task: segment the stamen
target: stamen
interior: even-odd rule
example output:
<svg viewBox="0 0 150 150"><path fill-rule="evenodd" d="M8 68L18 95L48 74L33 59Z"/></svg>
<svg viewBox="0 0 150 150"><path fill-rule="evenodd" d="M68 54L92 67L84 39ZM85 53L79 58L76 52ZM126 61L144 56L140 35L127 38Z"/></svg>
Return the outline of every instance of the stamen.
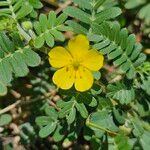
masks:
<svg viewBox="0 0 150 150"><path fill-rule="evenodd" d="M66 69L66 72L70 71L69 70L68 66Z"/></svg>
<svg viewBox="0 0 150 150"><path fill-rule="evenodd" d="M78 61L74 61L73 64L74 69L77 70L79 68L80 64Z"/></svg>

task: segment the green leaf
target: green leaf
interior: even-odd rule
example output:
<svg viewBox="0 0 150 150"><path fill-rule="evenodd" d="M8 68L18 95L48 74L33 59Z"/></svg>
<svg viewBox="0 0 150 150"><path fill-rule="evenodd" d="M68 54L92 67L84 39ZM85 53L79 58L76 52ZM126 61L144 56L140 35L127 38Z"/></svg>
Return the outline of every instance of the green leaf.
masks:
<svg viewBox="0 0 150 150"><path fill-rule="evenodd" d="M40 128L39 136L43 138L46 137L52 133L56 128L58 124L58 119L57 121L58 117L58 113L57 112L52 106L46 105L45 109L45 113L49 116L41 116L37 117L35 121L38 126L40 126L41 130Z"/></svg>
<svg viewBox="0 0 150 150"><path fill-rule="evenodd" d="M135 8L145 3L147 1L145 0L133 0L135 1L131 0L127 0L126 4L125 5L126 8L131 9Z"/></svg>
<svg viewBox="0 0 150 150"><path fill-rule="evenodd" d="M75 120L76 112L76 108L84 119L85 118L88 116L88 112L87 112L86 108L83 103L78 103L74 97L73 96L71 100L66 102L64 101L59 101L57 104L58 107L62 108L60 112L59 110L59 117L62 118L66 117L68 124L70 124Z"/></svg>
<svg viewBox="0 0 150 150"><path fill-rule="evenodd" d="M92 9L92 5L91 5L90 1L84 0L73 0L73 2L77 4L82 8L88 9L88 10Z"/></svg>
<svg viewBox="0 0 150 150"><path fill-rule="evenodd" d="M35 48L40 48L46 43L48 46L53 47L56 39L62 41L66 40L65 39L64 34L63 36L62 31L69 31L70 29L69 27L65 25L65 20L67 19L67 15L66 14L62 14L59 16L57 18L55 12L51 11L48 15L49 16L43 15L45 14L40 14L39 19L39 21L34 23L34 28L36 35L35 39L32 40L34 40L34 44Z"/></svg>
<svg viewBox="0 0 150 150"><path fill-rule="evenodd" d="M40 126L44 126L52 123L53 121L51 117L49 116L40 116L38 117L37 117L35 121L37 125L38 124Z"/></svg>
<svg viewBox="0 0 150 150"><path fill-rule="evenodd" d="M140 142L143 149L143 150L147 150L150 144L150 137L149 139L150 135L150 132L146 131L145 130L143 134L140 138Z"/></svg>
<svg viewBox="0 0 150 150"><path fill-rule="evenodd" d="M119 67L120 71L127 74L125 75L130 79L134 78L136 74L136 68L142 64L145 61L146 57L141 51L142 47L140 43L137 43L135 39L135 35L128 35L127 29L120 29L120 25L117 23L112 23L104 22L100 25L92 23L93 34L99 35L100 41L95 43L93 46L93 47L97 49L103 54L107 54L108 59L113 60L114 65L118 67Z"/></svg>
<svg viewBox="0 0 150 150"><path fill-rule="evenodd" d="M93 96L91 103L88 105L91 107L96 107L97 105L97 101ZM92 90L91 91L92 93ZM95 94L95 93L94 92L94 94Z"/></svg>
<svg viewBox="0 0 150 150"><path fill-rule="evenodd" d="M115 99L119 100L121 104L127 104L131 102L133 99L134 101L135 95L134 90L132 89L130 90L121 90L115 93L116 94L112 97Z"/></svg>
<svg viewBox="0 0 150 150"><path fill-rule="evenodd" d="M133 126L133 131L132 131L135 136L137 137L141 137L141 134L142 136L144 132L144 128L142 126L141 121L137 118L133 118L132 117L131 122Z"/></svg>
<svg viewBox="0 0 150 150"><path fill-rule="evenodd" d="M87 118L88 116L88 112L84 104L82 103L76 103L76 107L79 112L83 118Z"/></svg>
<svg viewBox="0 0 150 150"><path fill-rule="evenodd" d="M64 41L65 39L64 35L60 32L54 29L49 32L55 37L55 39L61 40L59 41Z"/></svg>
<svg viewBox="0 0 150 150"><path fill-rule="evenodd" d="M124 124L125 122L125 115L124 117L122 113L120 109L120 111L114 107L113 110L113 114L115 118L120 124Z"/></svg>
<svg viewBox="0 0 150 150"><path fill-rule="evenodd" d="M106 9L98 14L97 13L96 18L94 22L98 23L99 24L103 22L104 21L109 20L115 18L121 14L122 13L120 8L116 7L113 7L109 9Z"/></svg>
<svg viewBox="0 0 150 150"><path fill-rule="evenodd" d="M0 126L2 126L6 125L10 123L12 119L11 115L7 114L2 114L4 115L0 115Z"/></svg>
<svg viewBox="0 0 150 150"><path fill-rule="evenodd" d="M78 33L82 34L80 33L85 34L89 33L88 32L88 30L79 24L74 21L68 20L70 21L66 21L66 25L67 23L72 29L73 27L73 30L74 32L80 34Z"/></svg>
<svg viewBox="0 0 150 150"><path fill-rule="evenodd" d="M94 96L99 95L102 91L102 89L99 85L95 84L94 84L91 90L91 94Z"/></svg>
<svg viewBox="0 0 150 150"><path fill-rule="evenodd" d="M99 97L99 100L98 98L99 102L98 108L99 110L106 109L110 109L114 106L113 105L110 99L108 98Z"/></svg>
<svg viewBox="0 0 150 150"><path fill-rule="evenodd" d="M43 33L47 28L48 22L47 20L47 16L43 14L40 14L39 19L40 26Z"/></svg>
<svg viewBox="0 0 150 150"><path fill-rule="evenodd" d="M54 38L51 34L50 32L46 32L44 35L44 38L46 42L47 45L51 47L53 47L55 42L54 39ZM44 40L40 43L42 44L38 47L42 47L44 43ZM36 43L35 42L35 44L36 44Z"/></svg>
<svg viewBox="0 0 150 150"><path fill-rule="evenodd" d="M114 5L109 5L109 7L108 7L106 2L105 6L102 4L105 3L106 0L99 0L95 2L95 1L78 0L74 0L74 2L78 4L81 9L79 8L70 6L65 9L64 12L65 13L70 16L84 23L91 25L93 23L97 23L99 24L107 20L113 19L120 15L121 13L121 9L117 7L114 7ZM77 24L79 23L71 23L70 25L74 27L75 28L77 28L77 26L81 26ZM92 13L91 9L95 9L95 14ZM87 9L91 11L86 11L83 9ZM80 30L84 28L80 27ZM109 3L113 3L115 2L111 2ZM96 10L99 9L98 11ZM101 9L100 7L101 5Z"/></svg>
<svg viewBox="0 0 150 150"><path fill-rule="evenodd" d="M135 93L133 88L129 89L127 89L127 87L122 83L117 82L116 84L109 84L107 87L108 90L107 97L112 98L119 101L121 104L128 104L133 100L135 99Z"/></svg>
<svg viewBox="0 0 150 150"><path fill-rule="evenodd" d="M57 27L58 32L59 31L63 31L61 32L66 31L73 31L72 27L63 25L61 25Z"/></svg>
<svg viewBox="0 0 150 150"><path fill-rule="evenodd" d="M47 107L46 106L45 112L47 115L51 117L51 119L56 120L57 120L58 116L58 112L51 106Z"/></svg>
<svg viewBox="0 0 150 150"><path fill-rule="evenodd" d="M143 84L141 86L143 90L145 90L148 95L150 95L150 87L149 89L150 85L150 76L147 80L143 80Z"/></svg>
<svg viewBox="0 0 150 150"><path fill-rule="evenodd" d="M69 6L64 10L64 14L65 13L70 16L79 20L85 23L90 24L90 15L78 8L70 6Z"/></svg>
<svg viewBox="0 0 150 150"><path fill-rule="evenodd" d="M18 0L14 0L12 4L12 1L11 3L7 3L7 7L6 5L5 8L1 9L5 11L3 11L3 15L9 16L13 18L14 19L18 19L16 20L21 19L23 18L29 14L30 14L33 9L33 8L29 3L28 1L20 0L16 1ZM6 10L7 8L7 11L4 10ZM12 9L13 11L10 10Z"/></svg>
<svg viewBox="0 0 150 150"><path fill-rule="evenodd" d="M97 0L94 6L94 8L95 10L99 8L106 0Z"/></svg>
<svg viewBox="0 0 150 150"><path fill-rule="evenodd" d="M70 112L66 117L68 124L72 124L74 122L76 115L76 109L73 107Z"/></svg>
<svg viewBox="0 0 150 150"><path fill-rule="evenodd" d="M35 0L37 1L33 0L29 0L29 2L34 8L39 9L43 7L43 4L39 1L41 0Z"/></svg>
<svg viewBox="0 0 150 150"><path fill-rule="evenodd" d="M35 17L37 14L35 10L35 9L39 9L42 8L43 5L42 4L40 1L41 0L35 0L37 1L33 0L11 0L9 1L4 1L0 2L0 6L1 5L6 7L1 8L0 13L1 16L7 16L12 18L16 20L14 21L17 21L24 18L25 17L30 14L31 17Z"/></svg>
<svg viewBox="0 0 150 150"><path fill-rule="evenodd" d="M131 147L128 141L128 137L123 134L120 134L116 136L115 139L115 145L117 148L117 150L131 150Z"/></svg>
<svg viewBox="0 0 150 150"><path fill-rule="evenodd" d="M82 103L77 102L79 101L79 99L75 99L75 97L71 97L73 98L71 100L66 102L64 101L58 101L57 106L61 108L61 111L59 111L59 117L62 118L66 117L67 121L69 121L70 125L74 120L76 115L76 112L75 107L79 113L80 113L83 118L87 118L88 114L88 112L84 104Z"/></svg>
<svg viewBox="0 0 150 150"><path fill-rule="evenodd" d="M31 50L31 48L26 46L25 48L19 36L14 34L12 41L9 38L5 33L6 32L0 32L0 73L1 71L0 78L1 88L1 92L6 92L6 86L11 82L13 74L17 77L22 77L27 75L29 71L28 66L33 67L37 66L40 64L41 60L38 54Z"/></svg>
<svg viewBox="0 0 150 150"><path fill-rule="evenodd" d="M25 62L25 60L23 60L20 54L21 53L14 53L13 57L9 57L9 61L12 66L12 71L15 73L16 77L22 77L27 75L29 71Z"/></svg>
<svg viewBox="0 0 150 150"><path fill-rule="evenodd" d="M91 114L87 120L87 127L88 125L91 129L96 130L98 129L99 130L105 131L110 130L110 132L113 131L117 132L118 131L118 127L114 124L112 116L106 111L104 110L102 111L96 112Z"/></svg>
<svg viewBox="0 0 150 150"><path fill-rule="evenodd" d="M43 36L39 36L35 38L34 42L34 46L37 48L39 48L43 46L44 45L44 34ZM47 35L48 34L45 35L46 37Z"/></svg>
<svg viewBox="0 0 150 150"><path fill-rule="evenodd" d="M18 20L23 18L32 12L33 8L29 3L30 2L25 1L27 2L23 1L21 2L23 2L22 5L23 6L19 9L20 10L16 12L16 19ZM15 6L14 5L14 7L15 7Z"/></svg>
<svg viewBox="0 0 150 150"><path fill-rule="evenodd" d="M101 73L99 71L95 71L94 73L93 71L93 75L96 80L99 80L101 77Z"/></svg>
<svg viewBox="0 0 150 150"><path fill-rule="evenodd" d="M51 28L55 27L56 17L56 13L54 11L50 11L50 13L48 15L48 27Z"/></svg>
<svg viewBox="0 0 150 150"><path fill-rule="evenodd" d="M74 107L76 102L72 100L71 101L65 102L62 101L62 105L58 105L58 107L62 108L60 112L59 110L59 117L62 118L66 117L69 113L70 115L70 111L72 111L73 107Z"/></svg>
<svg viewBox="0 0 150 150"><path fill-rule="evenodd" d="M143 7L140 11L139 14L139 18L144 19L146 24L149 25L150 23L150 17L149 13L148 13L150 8L150 4L149 3Z"/></svg>
<svg viewBox="0 0 150 150"><path fill-rule="evenodd" d="M0 96L3 96L7 94L7 88L4 84L0 82Z"/></svg>
<svg viewBox="0 0 150 150"><path fill-rule="evenodd" d="M64 138L65 134L65 132L63 131L65 131L63 127L64 126L62 126L58 124L58 125L53 135L53 138L55 142L59 142L60 141Z"/></svg>
<svg viewBox="0 0 150 150"><path fill-rule="evenodd" d="M63 13L59 16L58 17L55 22L55 26L57 26L62 25L67 19L68 17L69 16L64 13Z"/></svg>
<svg viewBox="0 0 150 150"><path fill-rule="evenodd" d="M95 107L97 105L97 101L95 96L99 95L102 91L101 87L99 85L95 84L92 86L92 89L90 91L82 93L78 93L76 97L77 102L80 104L82 104L82 103L87 105L91 107Z"/></svg>
<svg viewBox="0 0 150 150"><path fill-rule="evenodd" d="M87 35L87 36L90 42L91 41L96 43L99 42L103 40L103 36L90 33Z"/></svg>
<svg viewBox="0 0 150 150"><path fill-rule="evenodd" d="M40 129L39 136L42 138L44 138L51 134L56 128L57 124L57 122L53 122L49 124Z"/></svg>
<svg viewBox="0 0 150 150"><path fill-rule="evenodd" d="M24 48L24 53L22 53L22 56L28 66L32 67L36 67L36 66L40 65L41 61L41 57L40 59L39 55L29 48Z"/></svg>
<svg viewBox="0 0 150 150"><path fill-rule="evenodd" d="M11 66L8 59L6 58L5 58L1 61L0 62L0 72L1 70L0 78L1 82L2 82L6 85L8 83L12 80L12 71Z"/></svg>

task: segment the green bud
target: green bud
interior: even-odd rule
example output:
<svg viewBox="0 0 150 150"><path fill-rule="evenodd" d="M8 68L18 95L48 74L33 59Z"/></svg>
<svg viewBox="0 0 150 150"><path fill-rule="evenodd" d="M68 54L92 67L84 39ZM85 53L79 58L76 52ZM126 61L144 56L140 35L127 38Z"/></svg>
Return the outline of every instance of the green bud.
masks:
<svg viewBox="0 0 150 150"><path fill-rule="evenodd" d="M25 30L29 30L33 28L31 27L33 27L31 22L29 21L24 21L23 23L22 21L22 26Z"/></svg>

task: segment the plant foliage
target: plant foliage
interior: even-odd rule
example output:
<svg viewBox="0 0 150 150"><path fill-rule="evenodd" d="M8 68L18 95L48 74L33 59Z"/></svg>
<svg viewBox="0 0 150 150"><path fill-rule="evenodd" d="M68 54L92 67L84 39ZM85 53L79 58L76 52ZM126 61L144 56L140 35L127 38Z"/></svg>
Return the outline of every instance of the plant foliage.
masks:
<svg viewBox="0 0 150 150"><path fill-rule="evenodd" d="M149 37L145 33L149 32L150 22L150 16L149 12L150 4L148 0L83 0L61 1L19 0L1 0L0 3L0 149L9 149L14 150L19 148L24 149L69 149L118 150L148 150L150 143L150 124L149 120L150 110L150 78ZM47 53L54 47L58 45L66 46L68 38L72 38L75 34L82 34L86 35L90 43L90 49L95 49L104 56L105 60L103 67L100 71L93 72L94 82L90 90L83 92L75 91L74 87L68 90L62 90L55 86L52 79L55 69L49 65Z"/></svg>
<svg viewBox="0 0 150 150"><path fill-rule="evenodd" d="M149 12L150 7L150 3L146 3L148 2L145 0L137 0L133 1L131 0L127 0L126 5L125 3L125 7L128 9L131 9L140 7L140 9L138 13L139 18L144 20L146 24L149 24L150 22L150 16L148 12Z"/></svg>
<svg viewBox="0 0 150 150"><path fill-rule="evenodd" d="M19 40L17 35L14 35L13 38L14 38L12 42L9 37L3 32L1 32L0 35L0 73L1 71L0 78L1 87L0 89L2 89L1 95L6 94L6 90L5 86L7 86L11 81L14 74L17 77L22 77L27 75L29 71L28 66L33 67L38 66L40 63L40 59L39 55L32 50L31 49L29 46L24 46L22 42ZM18 43L15 43L16 42Z"/></svg>
<svg viewBox="0 0 150 150"><path fill-rule="evenodd" d="M62 41L66 40L65 39L63 33L62 35L62 31L66 31L70 29L68 27L64 25L65 20L67 19L67 15L63 14L61 14L57 19L56 16L55 12L51 11L48 16L48 18L46 15L42 14L39 16L39 21L34 23L34 28L37 35L35 39L34 40L34 45L36 48L40 48L44 45L45 41L47 45L51 47L53 47L55 43L55 39Z"/></svg>

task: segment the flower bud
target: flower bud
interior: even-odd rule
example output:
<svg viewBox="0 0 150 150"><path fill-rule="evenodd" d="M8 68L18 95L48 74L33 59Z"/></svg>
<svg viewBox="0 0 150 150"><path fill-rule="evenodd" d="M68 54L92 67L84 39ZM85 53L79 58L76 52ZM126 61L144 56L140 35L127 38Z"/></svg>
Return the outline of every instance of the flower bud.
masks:
<svg viewBox="0 0 150 150"><path fill-rule="evenodd" d="M23 22L22 23L22 28L23 26L24 30L29 30L33 28L31 27L33 27L31 22L29 21L25 21Z"/></svg>

